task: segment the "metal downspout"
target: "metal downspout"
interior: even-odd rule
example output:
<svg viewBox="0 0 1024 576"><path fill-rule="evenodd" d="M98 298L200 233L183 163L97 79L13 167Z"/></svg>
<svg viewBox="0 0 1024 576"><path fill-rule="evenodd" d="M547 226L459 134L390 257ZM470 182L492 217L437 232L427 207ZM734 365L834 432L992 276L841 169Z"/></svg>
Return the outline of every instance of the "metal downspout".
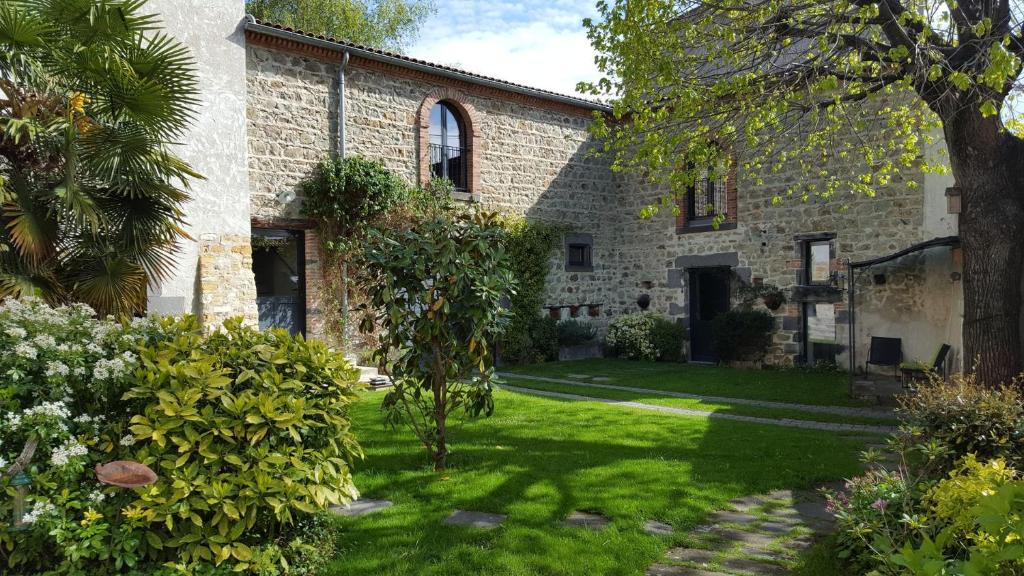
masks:
<svg viewBox="0 0 1024 576"><path fill-rule="evenodd" d="M347 50L343 52L342 60L339 69L339 86L338 109L338 121L339 123L337 148L339 157L344 159L346 154L345 143L345 127L346 123L345 110L346 69L350 58L350 54Z"/></svg>
<svg viewBox="0 0 1024 576"><path fill-rule="evenodd" d="M847 258L848 305L849 347L850 364L849 377L849 395L853 397L856 363L855 296L855 285L854 270L851 259Z"/></svg>
<svg viewBox="0 0 1024 576"><path fill-rule="evenodd" d="M344 160L346 155L345 138L345 127L346 123L345 104L346 70L351 54L346 50L343 54L341 63L339 67L338 86L338 129L337 144L338 158ZM347 262L343 261L341 266L342 286L341 302L342 314L342 351L347 353L350 328L349 324L348 271Z"/></svg>

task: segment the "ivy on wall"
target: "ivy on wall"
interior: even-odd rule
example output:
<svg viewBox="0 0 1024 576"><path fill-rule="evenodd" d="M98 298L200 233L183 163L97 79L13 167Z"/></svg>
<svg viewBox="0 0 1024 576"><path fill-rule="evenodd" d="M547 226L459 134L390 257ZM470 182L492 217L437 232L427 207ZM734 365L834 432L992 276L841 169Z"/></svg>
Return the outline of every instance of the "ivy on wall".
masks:
<svg viewBox="0 0 1024 576"><path fill-rule="evenodd" d="M506 235L505 241L518 291L511 297L510 306L512 317L510 325L499 344L503 361L507 363L530 363L556 359L558 354L558 334L555 320L541 314L552 252L559 242L564 231L562 227L541 222L529 221L522 217L506 216L502 222Z"/></svg>
<svg viewBox="0 0 1024 576"><path fill-rule="evenodd" d="M304 209L306 214L315 220L324 251L323 286L321 292L328 338L350 349L357 332L349 329L349 311L367 298L355 288L359 282L352 282L359 271L350 265L353 255L370 230L379 227L389 227L388 221L396 221L395 212L406 206L413 195L408 186L381 163L357 156L342 158L332 156L320 162L311 176L301 184L301 190L305 198Z"/></svg>

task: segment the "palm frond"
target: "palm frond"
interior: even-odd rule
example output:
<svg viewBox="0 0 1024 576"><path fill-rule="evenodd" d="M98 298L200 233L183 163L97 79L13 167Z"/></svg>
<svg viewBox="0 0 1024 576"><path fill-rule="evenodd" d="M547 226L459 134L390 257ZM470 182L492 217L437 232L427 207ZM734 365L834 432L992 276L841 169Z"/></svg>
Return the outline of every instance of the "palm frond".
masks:
<svg viewBox="0 0 1024 576"><path fill-rule="evenodd" d="M21 257L30 261L38 262L52 255L57 238L57 224L51 217L50 211L44 202L39 201L31 183L21 175L15 173L8 182L9 190L13 200L3 205L3 218L6 230L12 244Z"/></svg>
<svg viewBox="0 0 1024 576"><path fill-rule="evenodd" d="M144 270L138 265L118 255L109 255L85 261L79 261L72 277L74 296L93 307L101 317L110 314L120 318L129 317L145 310L146 287L147 281Z"/></svg>

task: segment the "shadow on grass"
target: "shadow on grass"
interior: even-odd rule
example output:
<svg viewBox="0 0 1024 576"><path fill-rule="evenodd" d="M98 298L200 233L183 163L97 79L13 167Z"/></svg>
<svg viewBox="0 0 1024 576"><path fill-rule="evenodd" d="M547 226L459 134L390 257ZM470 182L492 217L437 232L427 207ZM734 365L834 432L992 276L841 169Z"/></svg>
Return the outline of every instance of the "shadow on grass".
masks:
<svg viewBox="0 0 1024 576"><path fill-rule="evenodd" d="M455 431L451 470L439 474L426 467L423 453L408 430L384 431L377 411L380 395L369 395L356 406L353 414L368 458L357 469L356 482L366 497L392 499L396 506L371 516L338 519L344 528L343 553L332 567L332 574L640 574L683 534L732 498L779 488L800 488L853 473L856 468L856 444L835 435L722 421L655 414L573 401L535 398L502 391L498 396L495 417L467 422ZM508 521L491 531L443 525L442 520L457 508L507 514ZM600 532L562 526L560 521L575 510L595 511L612 519L612 525ZM648 518L666 522L677 528L677 538L652 537L640 529Z"/></svg>

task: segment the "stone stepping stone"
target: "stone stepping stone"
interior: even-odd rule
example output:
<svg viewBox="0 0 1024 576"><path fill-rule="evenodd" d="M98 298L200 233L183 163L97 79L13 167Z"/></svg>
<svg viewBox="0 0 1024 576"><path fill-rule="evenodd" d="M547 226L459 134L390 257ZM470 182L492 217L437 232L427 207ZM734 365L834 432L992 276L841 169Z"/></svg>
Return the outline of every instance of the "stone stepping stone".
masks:
<svg viewBox="0 0 1024 576"><path fill-rule="evenodd" d="M444 524L451 525L466 526L475 528L488 529L495 528L505 521L506 515L501 514L472 511L457 510L444 520Z"/></svg>
<svg viewBox="0 0 1024 576"><path fill-rule="evenodd" d="M700 549L682 548L672 548L666 554L666 558L678 562L688 562L700 564L709 563L716 554L712 551Z"/></svg>
<svg viewBox="0 0 1024 576"><path fill-rule="evenodd" d="M735 499L728 503L739 512L749 512L749 511L762 506L766 503L765 499L759 496L748 496Z"/></svg>
<svg viewBox="0 0 1024 576"><path fill-rule="evenodd" d="M674 533L673 527L671 525L661 522L653 520L649 520L645 522L643 529L647 534L659 536L670 535Z"/></svg>
<svg viewBox="0 0 1024 576"><path fill-rule="evenodd" d="M758 519L752 515L742 512L720 511L712 514L709 518L712 522L717 523L739 524L743 525L750 524L756 521Z"/></svg>
<svg viewBox="0 0 1024 576"><path fill-rule="evenodd" d="M566 375L568 378L577 379L590 379L592 375L582 374L568 374Z"/></svg>
<svg viewBox="0 0 1024 576"><path fill-rule="evenodd" d="M730 558L721 562L722 566L730 570L758 576L780 576L789 574L789 570L777 565L749 559L741 558Z"/></svg>
<svg viewBox="0 0 1024 576"><path fill-rule="evenodd" d="M798 552L806 550L812 546L814 541L810 536L801 536L787 541L782 544L783 548L796 552Z"/></svg>
<svg viewBox="0 0 1024 576"><path fill-rule="evenodd" d="M337 515L356 517L380 511L392 506L393 502L389 500L358 499L344 506L334 506L329 509Z"/></svg>
<svg viewBox="0 0 1024 576"><path fill-rule="evenodd" d="M794 525L790 523L780 522L764 522L758 526L757 530L777 535L782 535L790 533L794 529Z"/></svg>
<svg viewBox="0 0 1024 576"><path fill-rule="evenodd" d="M776 551L766 550L748 546L744 546L738 551L745 556L751 556L761 560L783 561L789 556L784 553Z"/></svg>
<svg viewBox="0 0 1024 576"><path fill-rule="evenodd" d="M592 378L592 381L601 383L610 382L611 382L612 378L607 377L596 376Z"/></svg>
<svg viewBox="0 0 1024 576"><path fill-rule="evenodd" d="M809 502L801 502L794 505L793 507L798 513L803 520L814 520L831 524L834 520L834 516L826 510L825 503L820 501L813 501Z"/></svg>
<svg viewBox="0 0 1024 576"><path fill-rule="evenodd" d="M794 494L792 490L777 490L769 493L767 496L770 500L779 500L783 501L790 502L794 500Z"/></svg>
<svg viewBox="0 0 1024 576"><path fill-rule="evenodd" d="M610 523L610 519L602 515L588 512L576 511L563 520L563 524L570 527L587 528L594 530L601 530L607 527Z"/></svg>
<svg viewBox="0 0 1024 576"><path fill-rule="evenodd" d="M719 538L727 542L737 543L750 546L759 547L766 547L772 544L775 540L774 536L753 532L722 528L717 528L711 532Z"/></svg>
<svg viewBox="0 0 1024 576"><path fill-rule="evenodd" d="M646 576L729 576L723 573L715 572L686 567L656 564L650 567L646 573Z"/></svg>

